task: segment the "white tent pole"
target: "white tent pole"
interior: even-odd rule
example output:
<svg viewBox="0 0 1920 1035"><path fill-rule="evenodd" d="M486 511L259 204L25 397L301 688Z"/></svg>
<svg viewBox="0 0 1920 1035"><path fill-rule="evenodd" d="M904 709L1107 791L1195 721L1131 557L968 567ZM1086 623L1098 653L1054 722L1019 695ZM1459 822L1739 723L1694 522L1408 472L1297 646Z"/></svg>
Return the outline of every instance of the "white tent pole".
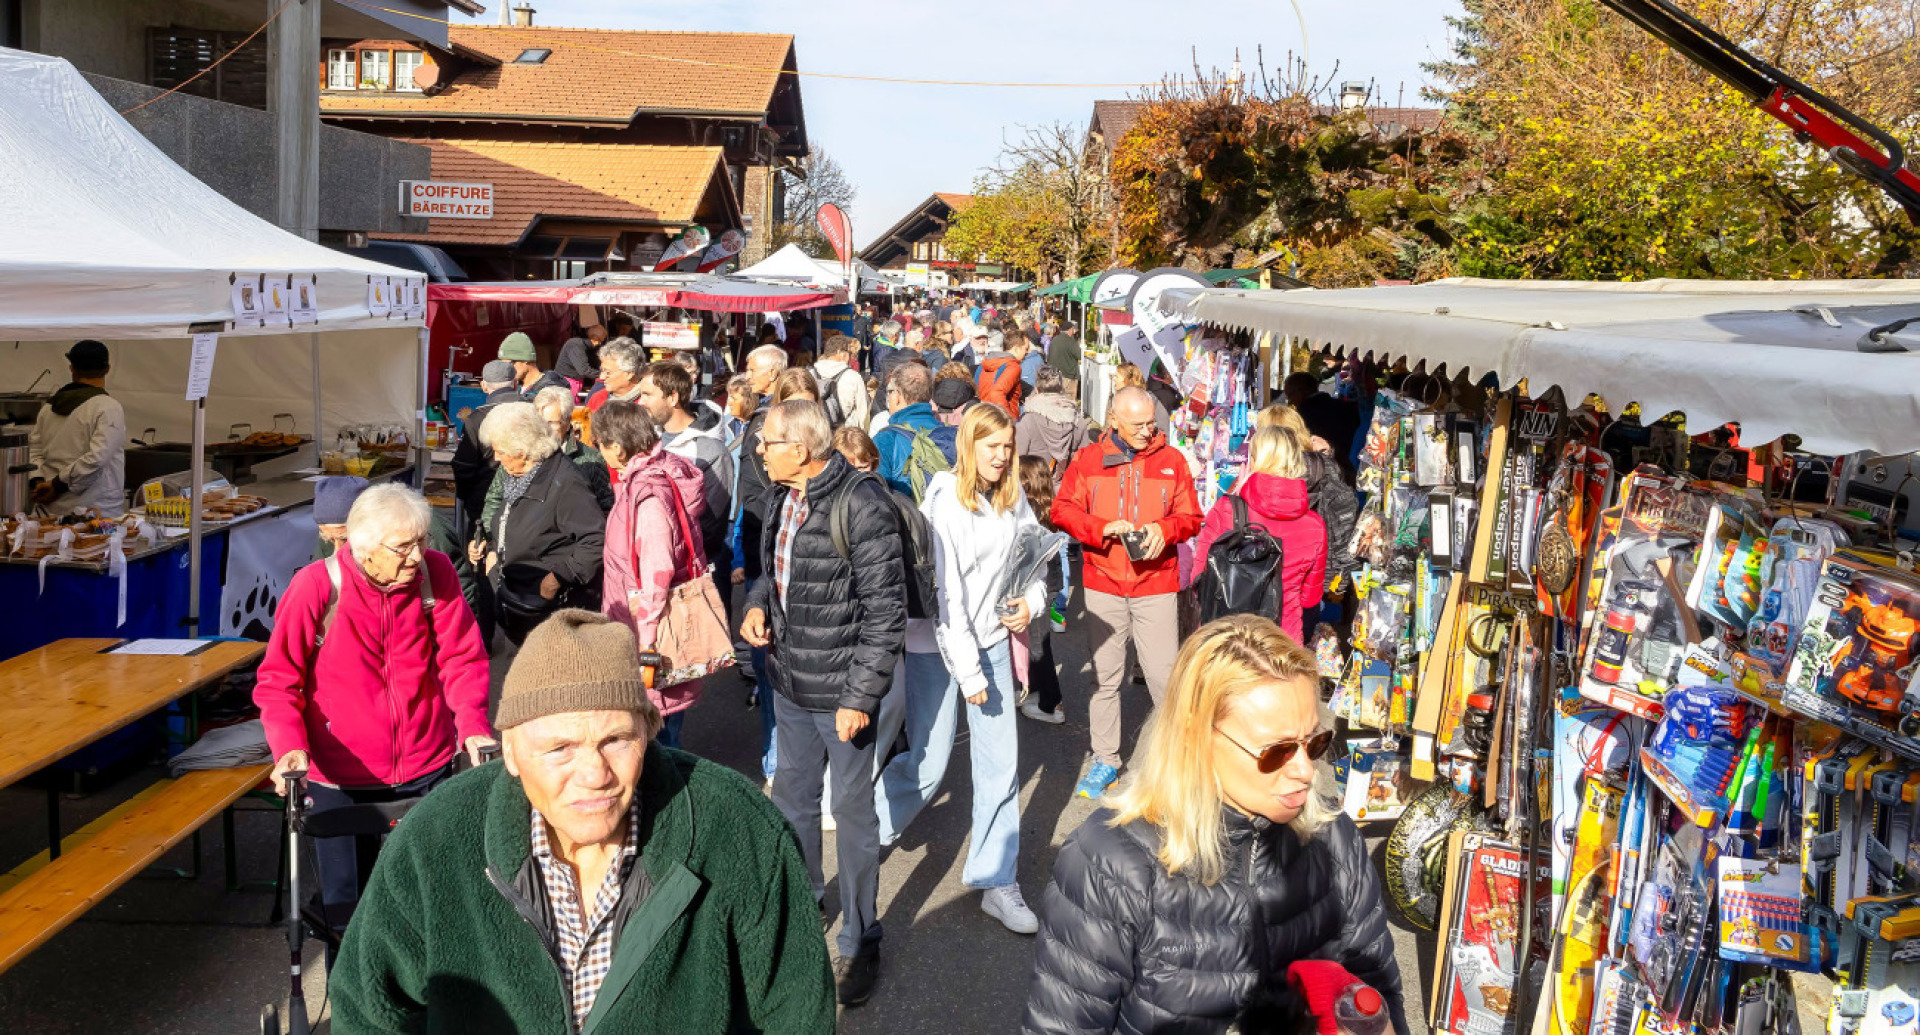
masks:
<svg viewBox="0 0 1920 1035"><path fill-rule="evenodd" d="M189 521L189 553L188 636L196 639L200 634L202 544L202 509L201 498L205 488L204 470L205 440L205 398L194 401L190 478Z"/></svg>
<svg viewBox="0 0 1920 1035"><path fill-rule="evenodd" d="M320 336L316 331L308 334L310 347L312 382L312 401L313 411L312 422L314 445L314 462L316 466L322 466L322 455L325 449L325 441L323 423L322 363Z"/></svg>
<svg viewBox="0 0 1920 1035"><path fill-rule="evenodd" d="M414 443L416 455L416 470L414 474L414 487L423 492L432 461L432 452L427 442L426 429L430 356L430 328L423 324L419 330L419 363L417 367L418 383L416 397L417 404Z"/></svg>

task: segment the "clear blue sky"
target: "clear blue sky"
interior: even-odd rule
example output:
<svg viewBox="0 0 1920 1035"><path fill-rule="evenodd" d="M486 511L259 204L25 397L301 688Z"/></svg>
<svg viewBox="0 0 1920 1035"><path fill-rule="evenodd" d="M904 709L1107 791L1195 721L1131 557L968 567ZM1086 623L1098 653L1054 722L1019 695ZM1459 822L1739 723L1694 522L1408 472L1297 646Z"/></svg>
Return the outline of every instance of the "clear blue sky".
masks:
<svg viewBox="0 0 1920 1035"><path fill-rule="evenodd" d="M1304 52L1314 73L1331 80L1372 80L1381 103L1420 105L1421 63L1444 55L1449 42L1444 18L1459 11L1459 0L1298 0L1307 35L1303 43L1299 17L1289 0L1220 5L1183 0L945 0L805 0L799 3L758 0L535 0L536 24L575 27L793 33L800 70L931 79L1057 83L1152 83L1171 73L1191 73L1196 54L1202 68L1230 66L1237 52L1249 73L1261 49L1270 68ZM1095 99L1129 97L1128 89L1019 89L906 85L804 78L802 88L810 139L840 161L859 191L851 212L857 242L865 243L934 191L965 193L1019 125L1063 121L1085 124Z"/></svg>

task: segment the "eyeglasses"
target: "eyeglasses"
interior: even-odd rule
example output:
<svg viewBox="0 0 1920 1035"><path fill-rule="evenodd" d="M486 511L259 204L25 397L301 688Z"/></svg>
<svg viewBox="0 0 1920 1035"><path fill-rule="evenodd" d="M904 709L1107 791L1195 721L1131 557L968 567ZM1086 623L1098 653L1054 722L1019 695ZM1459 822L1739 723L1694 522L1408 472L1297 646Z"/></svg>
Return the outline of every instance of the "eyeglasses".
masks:
<svg viewBox="0 0 1920 1035"><path fill-rule="evenodd" d="M801 444L799 440L777 440L764 438L760 441L763 447L767 447L780 446L792 444Z"/></svg>
<svg viewBox="0 0 1920 1035"><path fill-rule="evenodd" d="M1309 761L1318 761L1328 753L1333 737L1333 730L1321 730L1304 738L1278 741L1256 750L1247 747L1216 726L1213 730L1255 760L1259 771L1264 774L1274 773L1286 766L1294 757L1303 748Z"/></svg>
<svg viewBox="0 0 1920 1035"><path fill-rule="evenodd" d="M417 539L398 546L382 543L380 549L404 561L421 556L426 543L426 539Z"/></svg>

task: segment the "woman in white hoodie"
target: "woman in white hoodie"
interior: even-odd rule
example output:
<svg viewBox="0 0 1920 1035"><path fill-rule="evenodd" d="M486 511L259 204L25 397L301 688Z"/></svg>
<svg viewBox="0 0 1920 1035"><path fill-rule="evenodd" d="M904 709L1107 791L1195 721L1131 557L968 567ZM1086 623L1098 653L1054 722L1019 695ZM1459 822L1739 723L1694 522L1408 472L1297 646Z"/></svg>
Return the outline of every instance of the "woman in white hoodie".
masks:
<svg viewBox="0 0 1920 1035"><path fill-rule="evenodd" d="M967 411L958 430L954 469L933 475L921 507L932 529L936 560L939 613L932 626L938 654L910 654L905 682L909 750L888 764L876 793L883 832L897 832L935 796L954 746L959 701L966 704L974 792L970 846L963 872L965 885L983 890L982 909L1016 933L1033 934L1039 927L1016 882L1019 829L1016 704L1010 636L1023 631L1044 606L1045 581L1034 581L1009 600L1001 593L1019 528L1039 525L1021 491L1014 452L1015 429L1010 417L996 406L975 406Z"/></svg>

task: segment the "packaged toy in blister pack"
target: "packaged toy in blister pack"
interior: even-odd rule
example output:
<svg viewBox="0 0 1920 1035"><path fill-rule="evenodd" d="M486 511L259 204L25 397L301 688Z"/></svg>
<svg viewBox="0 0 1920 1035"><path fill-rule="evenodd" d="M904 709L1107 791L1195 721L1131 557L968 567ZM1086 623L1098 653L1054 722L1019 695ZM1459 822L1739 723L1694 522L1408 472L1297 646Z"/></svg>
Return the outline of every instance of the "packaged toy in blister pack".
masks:
<svg viewBox="0 0 1920 1035"><path fill-rule="evenodd" d="M1658 718L1662 697L1674 684L1687 646L1698 639L1698 629L1682 588L1691 578L1710 503L1704 495L1681 487L1642 470L1630 481L1619 528L1604 556L1595 560L1596 581L1590 585L1589 607L1591 624L1579 670L1582 696L1648 718Z"/></svg>
<svg viewBox="0 0 1920 1035"><path fill-rule="evenodd" d="M1346 762L1347 774L1342 809L1357 822L1397 819L1404 810L1415 787L1407 770L1407 763L1398 736L1349 741Z"/></svg>
<svg viewBox="0 0 1920 1035"><path fill-rule="evenodd" d="M1854 959L1846 972L1848 980L1836 987L1827 1030L1862 1035L1912 1035L1920 1018L1920 896L1905 896L1886 900L1862 900L1851 904L1847 921L1847 941L1855 943L1851 954L1843 948L1842 956Z"/></svg>
<svg viewBox="0 0 1920 1035"><path fill-rule="evenodd" d="M1544 963L1549 922L1548 876L1545 856L1535 856L1530 946L1521 946L1523 900L1528 881L1519 849L1480 835L1467 833L1453 872L1452 920L1446 939L1435 1030L1456 1035L1481 1035L1509 1030L1517 1000L1524 990L1519 987L1523 967L1531 972Z"/></svg>
<svg viewBox="0 0 1920 1035"><path fill-rule="evenodd" d="M1920 642L1920 583L1901 573L1874 567L1840 553L1826 562L1785 683L1784 704L1795 712L1825 721L1876 745L1920 761L1920 742L1912 735L1920 730L1920 698L1915 695L1916 647Z"/></svg>
<svg viewBox="0 0 1920 1035"><path fill-rule="evenodd" d="M1718 862L1719 898L1718 953L1723 959L1812 973L1831 960L1831 947L1824 947L1821 931L1802 920L1801 878L1798 865L1772 860L1734 858L1723 855Z"/></svg>
<svg viewBox="0 0 1920 1035"><path fill-rule="evenodd" d="M1690 686L1672 690L1664 700L1664 714L1640 756L1646 773L1690 820L1700 826L1711 826L1727 812L1730 790L1742 779L1742 762L1750 755L1760 735L1756 705L1729 688Z"/></svg>

